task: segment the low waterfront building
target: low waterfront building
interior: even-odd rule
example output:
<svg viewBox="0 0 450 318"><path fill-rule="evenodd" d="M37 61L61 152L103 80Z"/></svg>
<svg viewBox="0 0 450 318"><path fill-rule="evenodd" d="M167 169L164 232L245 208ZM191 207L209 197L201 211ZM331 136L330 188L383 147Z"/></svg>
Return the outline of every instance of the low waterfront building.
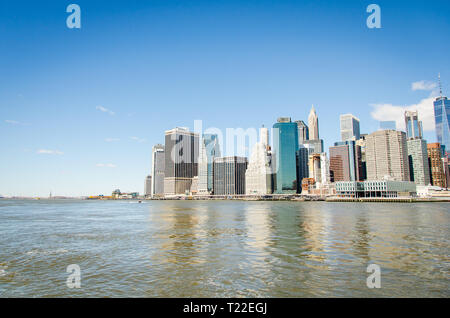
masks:
<svg viewBox="0 0 450 318"><path fill-rule="evenodd" d="M361 198L391 198L415 196L416 194L416 187L415 183L408 181L384 180L374 180L372 181L340 181L335 183L336 195L340 197Z"/></svg>

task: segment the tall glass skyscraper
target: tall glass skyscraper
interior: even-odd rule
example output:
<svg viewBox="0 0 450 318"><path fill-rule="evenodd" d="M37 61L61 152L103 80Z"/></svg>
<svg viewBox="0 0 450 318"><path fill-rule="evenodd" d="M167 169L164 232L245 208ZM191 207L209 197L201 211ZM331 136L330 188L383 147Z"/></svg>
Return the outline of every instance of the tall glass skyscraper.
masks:
<svg viewBox="0 0 450 318"><path fill-rule="evenodd" d="M214 159L221 156L220 151L219 143L217 134L204 134L199 146L199 179L198 192L202 194L211 194L213 190L213 167Z"/></svg>
<svg viewBox="0 0 450 318"><path fill-rule="evenodd" d="M422 122L418 120L418 112L416 111L406 111L405 114L405 122L407 138L410 139L417 139L415 138L421 139L423 134L422 126Z"/></svg>
<svg viewBox="0 0 450 318"><path fill-rule="evenodd" d="M274 172L276 175L276 183L274 192L279 194L286 193L297 193L297 179L296 158L296 154L299 146L298 141L298 136L297 123L291 122L290 118L280 118L273 126L273 140L274 144L275 166Z"/></svg>
<svg viewBox="0 0 450 318"><path fill-rule="evenodd" d="M441 96L436 99L434 103L435 124L435 128L438 142L444 147L444 151L448 153L450 152L450 100L443 96L441 91Z"/></svg>

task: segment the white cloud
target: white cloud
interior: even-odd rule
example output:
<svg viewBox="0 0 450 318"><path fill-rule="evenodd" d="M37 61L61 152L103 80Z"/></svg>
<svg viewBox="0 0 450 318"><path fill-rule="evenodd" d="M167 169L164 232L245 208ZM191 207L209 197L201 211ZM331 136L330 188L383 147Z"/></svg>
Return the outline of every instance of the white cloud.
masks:
<svg viewBox="0 0 450 318"><path fill-rule="evenodd" d="M108 113L110 115L114 115L116 114L112 111L102 106L97 106L96 109L101 111L102 112Z"/></svg>
<svg viewBox="0 0 450 318"><path fill-rule="evenodd" d="M45 149L41 149L37 151L38 154L42 154L57 155L63 155L63 152L56 150L49 150Z"/></svg>
<svg viewBox="0 0 450 318"><path fill-rule="evenodd" d="M20 122L13 120L5 120L5 122L11 124L16 125L20 124Z"/></svg>
<svg viewBox="0 0 450 318"><path fill-rule="evenodd" d="M121 140L118 138L106 138L105 141L108 142L116 142Z"/></svg>
<svg viewBox="0 0 450 318"><path fill-rule="evenodd" d="M141 138L134 136L129 138L137 142L141 143L146 142L146 139Z"/></svg>
<svg viewBox="0 0 450 318"><path fill-rule="evenodd" d="M107 164L100 163L96 164L97 167L101 167L112 168L116 168L117 166L113 164L109 164L111 163Z"/></svg>
<svg viewBox="0 0 450 318"><path fill-rule="evenodd" d="M409 111L418 111L419 118L423 123L423 131L433 131L435 128L434 114L433 101L436 99L433 97L427 97L429 98L422 99L419 103L411 105L404 106L400 106L391 104L370 104L374 109L371 113L372 118L381 121L396 121L397 127L400 129L405 129L404 112L408 110Z"/></svg>
<svg viewBox="0 0 450 318"><path fill-rule="evenodd" d="M431 91L437 88L437 84L436 83L422 80L423 81L420 81L412 83L411 88L414 91L420 90Z"/></svg>

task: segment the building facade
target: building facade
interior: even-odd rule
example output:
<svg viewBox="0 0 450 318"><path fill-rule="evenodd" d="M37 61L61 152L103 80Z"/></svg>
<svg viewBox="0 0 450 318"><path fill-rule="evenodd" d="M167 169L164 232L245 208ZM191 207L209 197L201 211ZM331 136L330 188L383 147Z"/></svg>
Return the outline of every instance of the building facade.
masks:
<svg viewBox="0 0 450 318"><path fill-rule="evenodd" d="M303 120L299 120L294 122L297 123L298 136L298 140L299 144L303 144L305 141L309 140L309 131L308 127L304 121Z"/></svg>
<svg viewBox="0 0 450 318"><path fill-rule="evenodd" d="M423 139L408 139L407 142L408 159L410 175L410 180L414 182L418 185L429 185L431 181L428 157L427 146L427 142Z"/></svg>
<svg viewBox="0 0 450 318"><path fill-rule="evenodd" d="M319 136L319 126L318 117L315 110L314 106L312 106L308 119L309 133L309 140L316 140L320 139Z"/></svg>
<svg viewBox="0 0 450 318"><path fill-rule="evenodd" d="M198 175L199 138L198 134L191 132L186 128L180 128L176 128L165 132L165 168L164 189L164 193L166 196L177 195L181 195L190 193L193 178Z"/></svg>
<svg viewBox="0 0 450 318"><path fill-rule="evenodd" d="M234 156L232 157L220 157L214 159L214 195L241 195L245 194L246 182L245 174L247 167L247 158Z"/></svg>
<svg viewBox="0 0 450 318"><path fill-rule="evenodd" d="M150 193L151 196L164 196L164 187L165 165L165 147L160 144L156 144L152 149L152 164L151 175L152 177Z"/></svg>
<svg viewBox="0 0 450 318"><path fill-rule="evenodd" d="M273 125L273 144L274 142L273 154L275 158L274 170L275 178L276 179L274 192L279 194L286 193L296 193L297 189L296 154L299 146L298 137L297 124L292 122L289 118L278 119L278 122Z"/></svg>
<svg viewBox="0 0 450 318"><path fill-rule="evenodd" d="M345 115L340 115L340 126L341 140L345 142L345 141L350 140L356 140L360 139L360 122L358 118L351 114L343 114Z"/></svg>
<svg viewBox="0 0 450 318"><path fill-rule="evenodd" d="M362 182L354 181L340 181L335 183L336 195L340 197L359 198L387 198L408 197L416 195L416 187L415 183L406 181L378 180L373 181L366 181Z"/></svg>
<svg viewBox="0 0 450 318"><path fill-rule="evenodd" d="M151 191L152 177L153 176L149 175L145 178L144 191L144 196L146 197L150 197L151 195Z"/></svg>
<svg viewBox="0 0 450 318"><path fill-rule="evenodd" d="M268 143L268 129L264 127L260 129L260 141L254 145L245 176L246 180L245 184L246 190L246 194L253 195L263 195L272 193L273 189L272 178L272 157Z"/></svg>
<svg viewBox="0 0 450 318"><path fill-rule="evenodd" d="M423 135L422 121L421 123L418 118L418 112L416 111L405 111L405 119L406 135L407 139L413 139L417 138L421 139Z"/></svg>
<svg viewBox="0 0 450 318"><path fill-rule="evenodd" d="M302 187L302 180L306 178L309 178L309 171L308 167L309 155L308 149L302 146L298 149L296 156L297 176L297 193L301 193L303 188Z"/></svg>
<svg viewBox="0 0 450 318"><path fill-rule="evenodd" d="M430 170L431 180L432 185L437 187L446 188L446 180L443 167L442 154L442 149L440 143L431 143L427 145L428 158Z"/></svg>
<svg viewBox="0 0 450 318"><path fill-rule="evenodd" d="M213 190L213 166L214 158L221 156L220 148L217 134L204 134L202 139L199 145L199 151L198 168L199 172L198 189L198 194L212 194Z"/></svg>
<svg viewBox="0 0 450 318"><path fill-rule="evenodd" d="M381 130L368 135L366 138L366 157L367 179L370 180L381 180L388 178L399 181L410 181L409 167L406 142L406 135L404 132L391 130Z"/></svg>
<svg viewBox="0 0 450 318"><path fill-rule="evenodd" d="M434 102L435 129L436 130L437 140L440 145L443 146L446 153L450 153L449 149L450 147L450 100L446 97L442 95L442 88L440 84L440 97L436 98ZM440 82L440 74L439 76L439 84Z"/></svg>

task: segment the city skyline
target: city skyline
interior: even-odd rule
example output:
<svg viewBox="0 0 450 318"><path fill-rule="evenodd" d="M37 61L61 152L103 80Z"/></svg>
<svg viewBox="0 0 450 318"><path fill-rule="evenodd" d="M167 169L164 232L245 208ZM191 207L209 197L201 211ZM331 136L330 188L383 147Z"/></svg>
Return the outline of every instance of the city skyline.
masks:
<svg viewBox="0 0 450 318"><path fill-rule="evenodd" d="M132 3L125 8L117 4L99 9L99 3L80 1L84 19L81 30L69 30L65 25L66 9L47 1L27 4L27 9L19 2L0 4L0 31L5 47L0 54L0 64L4 75L0 80L0 129L2 144L0 195L47 196L50 191L55 195L86 195L108 193L115 189L144 192L143 178L150 174L152 146L164 142L164 131L179 126L191 125L197 119L201 119L206 127L228 128L270 127L280 115L307 122L311 103L315 106L319 118L320 138L324 140L325 152L339 139L339 115L350 113L360 119L362 134L377 131L379 120L396 120L398 129L404 130L404 110L417 111L423 123L424 137L428 143L437 141L433 125L433 103L439 94L436 74L441 73L443 95L450 96L450 80L448 54L449 44L442 41L450 28L448 17L450 6L445 0L426 5L411 0L408 7L401 7L403 14L399 19L399 4L380 1L384 28L370 31L365 25L366 16L364 4L342 4L338 13L331 5L254 3L237 11L238 4L186 4L182 11L171 1L163 5ZM411 26L404 17L421 22ZM432 50L436 42L441 44L441 50Z"/></svg>

